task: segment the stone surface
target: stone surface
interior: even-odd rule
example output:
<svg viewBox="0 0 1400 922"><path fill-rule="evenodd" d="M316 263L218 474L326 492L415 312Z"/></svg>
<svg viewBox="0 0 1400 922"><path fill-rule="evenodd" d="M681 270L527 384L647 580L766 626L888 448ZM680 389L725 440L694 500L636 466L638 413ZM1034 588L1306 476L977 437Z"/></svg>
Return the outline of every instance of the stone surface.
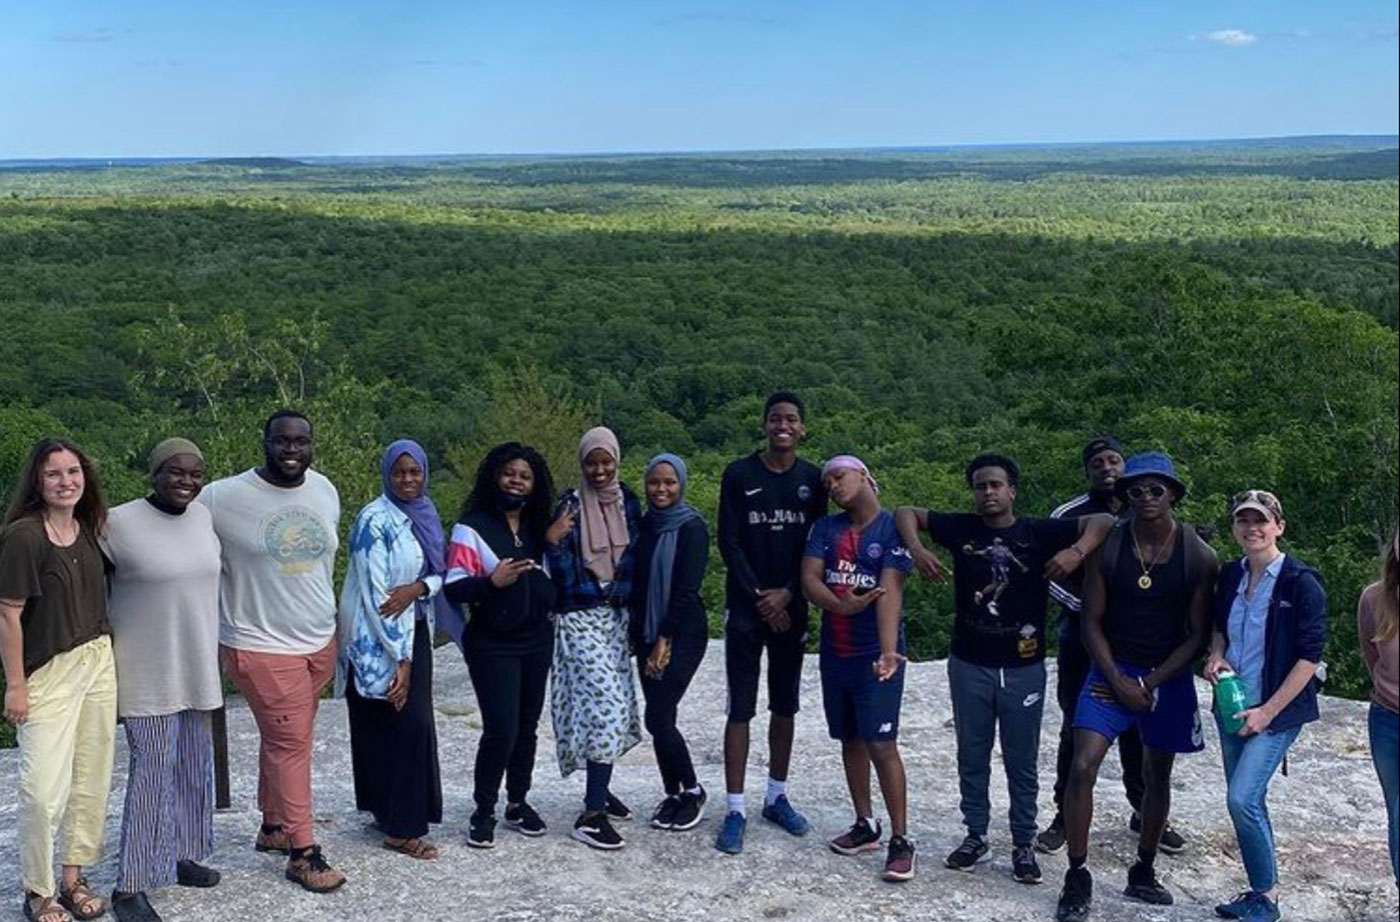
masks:
<svg viewBox="0 0 1400 922"><path fill-rule="evenodd" d="M365 816L355 813L344 702L326 701L317 725L315 779L318 836L330 860L350 876L342 891L322 897L306 893L282 879L282 858L254 853L257 738L249 713L237 699L228 708L234 809L216 815L216 865L225 881L211 892L172 888L151 895L166 920L469 920L634 920L644 922L755 920L1051 920L1065 858L1041 856L1047 882L1035 888L1015 883L1010 876L1005 787L994 771L992 858L968 875L944 869L941 859L962 838L945 666L941 663L913 664L906 687L901 742L910 780L911 830L919 849L919 876L907 885L888 885L878 879L884 851L849 859L828 852L823 839L851 822L837 746L826 738L815 659L806 666L792 799L813 820L813 834L798 840L757 818L764 776L765 720L756 722L749 780L750 824L745 853L726 857L711 848L723 802L721 746L725 692L720 645L715 643L683 704L681 722L711 801L706 821L691 833L651 831L642 820L619 824L629 846L617 854L596 853L566 837L582 797L582 776L560 779L545 718L532 800L550 825L548 836L531 841L501 826L495 851L470 850L463 841L470 804L471 767L479 722L465 669L451 646L437 651L437 699L446 817L435 833L443 855L433 863L384 852ZM1368 754L1364 703L1327 699L1322 720L1305 730L1292 752L1289 777L1276 779L1270 800L1279 846L1286 918L1315 922L1396 919L1396 898L1386 854L1383 803ZM1210 726L1206 753L1180 758L1174 782L1174 824L1191 839L1187 853L1158 860L1177 905L1163 908L1130 903L1119 896L1135 846L1113 756L1106 762L1099 786L1090 860L1098 882L1094 918L1108 922L1212 919L1212 906L1245 886L1225 805L1218 746ZM619 763L613 788L644 819L659 798L659 783L648 743ZM19 913L13 794L0 797L0 916ZM126 763L125 741L119 744L107 842L110 855L88 873L99 892L112 888ZM1059 719L1051 691L1042 740L1042 824L1050 817L1054 746ZM16 790L17 753L0 752L0 792Z"/></svg>

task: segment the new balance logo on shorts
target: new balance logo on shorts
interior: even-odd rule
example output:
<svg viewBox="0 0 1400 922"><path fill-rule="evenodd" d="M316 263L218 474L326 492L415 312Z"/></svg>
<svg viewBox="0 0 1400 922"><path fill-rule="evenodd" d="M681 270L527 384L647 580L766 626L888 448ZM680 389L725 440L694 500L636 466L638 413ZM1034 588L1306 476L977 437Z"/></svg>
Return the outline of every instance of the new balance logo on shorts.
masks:
<svg viewBox="0 0 1400 922"><path fill-rule="evenodd" d="M883 722L879 727L878 732L882 734L892 732L892 722Z"/></svg>

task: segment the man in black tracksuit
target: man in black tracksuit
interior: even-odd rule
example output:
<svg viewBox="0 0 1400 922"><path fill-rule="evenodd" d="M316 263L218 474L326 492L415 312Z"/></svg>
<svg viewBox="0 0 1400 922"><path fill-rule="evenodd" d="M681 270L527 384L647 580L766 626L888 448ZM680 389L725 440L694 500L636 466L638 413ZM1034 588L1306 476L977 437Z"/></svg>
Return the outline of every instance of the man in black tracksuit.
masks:
<svg viewBox="0 0 1400 922"><path fill-rule="evenodd" d="M728 797L725 820L715 847L731 854L742 850L745 823L744 786L749 743L749 723L755 715L762 653L768 653L769 776L762 815L795 836L807 832L807 822L787 801L787 781L808 623L808 606L800 587L801 565L809 526L826 513L827 499L819 468L796 455L805 431L805 408L797 395L781 391L768 398L763 415L767 448L730 463L723 472L718 519L718 545L727 569L725 637L728 714L724 745Z"/></svg>
<svg viewBox="0 0 1400 922"><path fill-rule="evenodd" d="M1050 594L1060 606L1059 648L1056 693L1062 716L1057 756L1054 789L1055 816L1050 825L1037 836L1036 848L1045 854L1057 854L1066 843L1062 805L1073 757L1075 706L1090 667L1090 658L1081 638L1080 627L1083 569L1078 569L1062 580L1050 584ZM1082 450L1082 463L1090 489L1055 509L1050 518L1066 519L1104 513L1120 516L1124 505L1115 492L1115 485L1123 470L1124 458L1119 440L1111 434L1091 439ZM1136 832L1144 793L1142 741L1135 727L1121 734L1117 740L1125 792L1133 811L1132 827ZM1163 852L1174 855L1185 848L1185 840L1168 824L1159 845Z"/></svg>

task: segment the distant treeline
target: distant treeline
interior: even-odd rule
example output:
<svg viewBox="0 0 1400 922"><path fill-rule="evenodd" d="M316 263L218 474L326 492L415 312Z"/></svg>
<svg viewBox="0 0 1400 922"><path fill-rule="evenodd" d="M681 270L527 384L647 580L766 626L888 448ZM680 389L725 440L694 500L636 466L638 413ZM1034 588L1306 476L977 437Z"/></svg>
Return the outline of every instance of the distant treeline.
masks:
<svg viewBox="0 0 1400 922"><path fill-rule="evenodd" d="M1104 179L1086 175L1023 184L960 180L796 186L809 161L746 163L778 186L729 180L705 191L685 188L674 164L628 163L634 177L656 169L672 186L571 185L510 189L436 166L405 191L355 195L340 188L391 183L406 168L304 167L310 178L264 183L262 167L186 166L0 177L0 484L8 485L29 442L52 430L72 434L100 460L115 501L141 495L143 455L158 438L179 432L201 441L217 476L256 462L261 418L282 403L305 407L317 423L319 465L341 486L347 517L377 489L377 455L393 436L418 437L436 465L433 490L445 515L454 515L474 466L491 442L513 436L540 444L569 484L573 443L586 426L603 421L620 433L632 482L649 453L672 449L693 462L693 501L712 514L722 464L757 445L762 397L776 387L796 388L810 404L808 455L860 452L880 476L885 502L968 508L961 467L973 453L994 448L1017 457L1025 472L1020 509L1042 514L1083 487L1077 452L1088 435L1113 430L1132 448L1169 450L1192 482L1184 517L1223 527L1216 547L1233 554L1225 526L1227 496L1246 486L1276 490L1288 511L1287 548L1322 570L1332 602L1331 689L1354 696L1364 690L1352 612L1396 512L1400 469L1397 194L1392 150L1390 179L1342 183L1263 175L1193 179L1183 173ZM918 584L909 596L911 649L922 658L946 654L952 599L948 589ZM540 175L574 166L548 162L500 167ZM718 620L721 585L717 563L706 598ZM684 169L726 171L724 163L685 158Z"/></svg>

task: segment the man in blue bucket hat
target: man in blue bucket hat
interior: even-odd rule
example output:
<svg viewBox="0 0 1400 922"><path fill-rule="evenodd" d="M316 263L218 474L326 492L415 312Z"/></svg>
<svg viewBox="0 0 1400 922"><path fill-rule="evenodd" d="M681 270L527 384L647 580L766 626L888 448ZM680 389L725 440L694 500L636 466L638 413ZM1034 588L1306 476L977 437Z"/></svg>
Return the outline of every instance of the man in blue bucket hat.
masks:
<svg viewBox="0 0 1400 922"><path fill-rule="evenodd" d="M1055 816L1049 825L1037 835L1036 849L1047 854L1062 853L1067 843L1063 813L1063 801L1073 759L1075 708L1092 660L1084 645L1080 626L1084 571L1082 567L1061 580L1050 583L1050 594L1059 607L1059 647L1057 661L1056 697L1062 713L1061 730L1057 749L1054 791ZM1089 489L1054 509L1050 519L1073 519L1098 514L1108 514L1117 517L1129 515L1125 500L1116 489L1127 455L1116 435L1102 434L1086 442L1080 457ZM1132 811L1129 825L1132 832L1140 833L1143 793L1142 742L1135 727L1122 732L1116 742L1122 768L1123 787ZM1168 822L1159 841L1159 851L1171 855L1184 851L1188 842Z"/></svg>
<svg viewBox="0 0 1400 922"><path fill-rule="evenodd" d="M1098 551L1086 562L1082 619L1083 640L1093 662L1076 706L1074 756L1064 807L1070 862L1056 912L1057 922L1082 922L1089 917L1093 880L1086 865L1094 786L1100 764L1115 739L1130 727L1137 727L1143 740L1145 786L1137 861L1129 870L1125 896L1148 903L1168 905L1174 897L1155 877L1154 862L1170 807L1170 778L1175 754L1200 751L1204 744L1191 666L1208 639L1210 605L1219 559L1193 529L1176 521L1173 509L1188 491L1167 454L1156 451L1130 456L1115 487L1129 508L1129 516L1115 526Z"/></svg>

